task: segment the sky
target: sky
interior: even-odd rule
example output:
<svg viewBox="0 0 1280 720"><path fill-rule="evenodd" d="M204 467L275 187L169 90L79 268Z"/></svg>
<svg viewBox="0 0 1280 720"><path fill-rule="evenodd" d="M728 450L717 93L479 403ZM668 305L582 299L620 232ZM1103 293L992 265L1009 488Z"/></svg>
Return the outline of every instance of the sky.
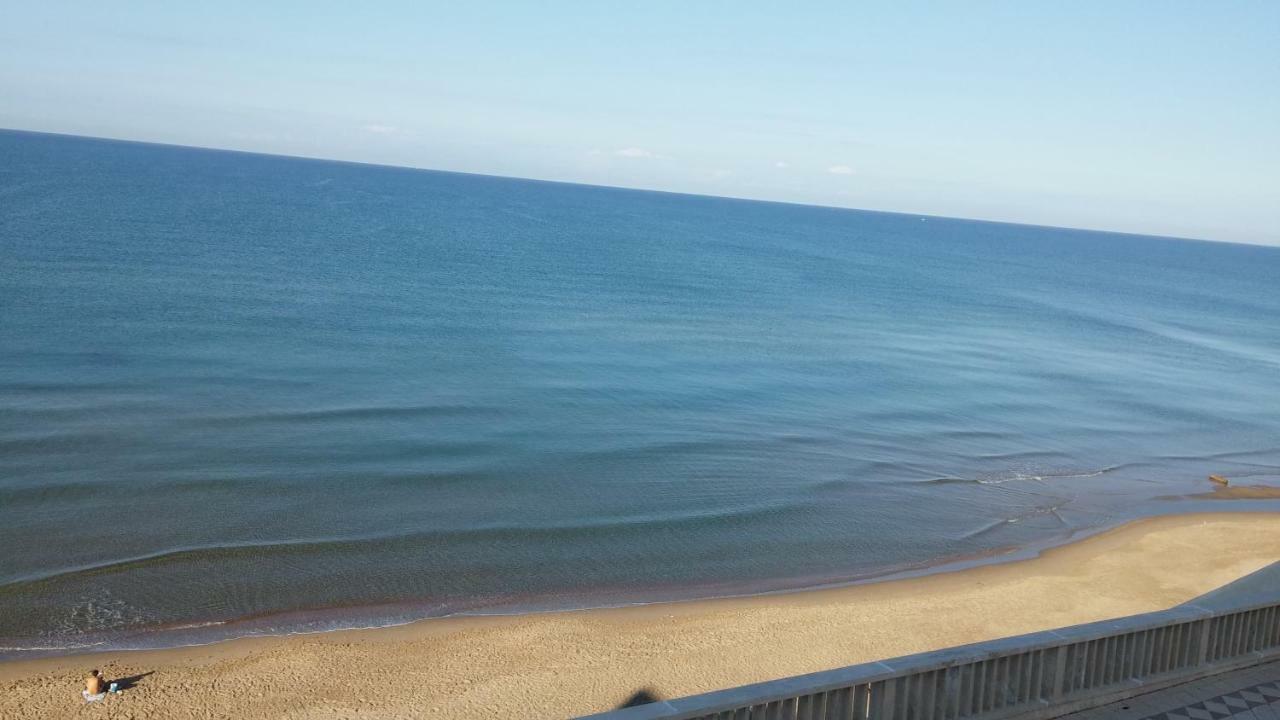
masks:
<svg viewBox="0 0 1280 720"><path fill-rule="evenodd" d="M1280 245L1280 2L883 2L466 2L84 2L0 0L0 127L680 192Z"/></svg>

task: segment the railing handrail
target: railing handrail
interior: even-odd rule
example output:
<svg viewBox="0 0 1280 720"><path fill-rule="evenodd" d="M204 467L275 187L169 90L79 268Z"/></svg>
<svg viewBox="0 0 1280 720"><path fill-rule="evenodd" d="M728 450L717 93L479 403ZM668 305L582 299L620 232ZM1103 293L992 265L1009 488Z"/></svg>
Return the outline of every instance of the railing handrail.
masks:
<svg viewBox="0 0 1280 720"><path fill-rule="evenodd" d="M998 659L1036 655L1043 661L1046 653L1053 650L1056 673L1065 672L1061 649L1118 638L1124 642L1140 637L1150 643L1152 634L1177 629L1177 653L1188 656L1194 651L1200 655L1193 664L1151 674L1160 677L1205 666L1209 646L1218 639L1210 636L1215 618L1250 617L1249 613L1267 613L1267 654L1280 652L1280 599L1240 604L1231 608L1209 609L1188 603L1170 609L947 648L753 684L592 715L590 720L687 720L778 703L786 703L834 692L851 692L856 688L883 687L886 682L970 666ZM949 713L943 710L930 716L936 720L997 714L1014 715L1017 704L1002 705L990 713ZM1091 673L1110 672L1120 658L1133 662L1131 656L1100 657L1105 668L1081 668L1078 657L1073 672ZM866 720L913 720L905 709L885 718L874 718L864 698L864 713L847 715ZM1042 698L1032 700L1021 701L1030 706L1047 702ZM1019 677L1018 682L1029 686L1032 680ZM811 718L825 718L829 715L810 713ZM953 694L959 691L946 684L946 691ZM1095 688L1106 691L1108 684L1103 682ZM952 680L938 680L939 688ZM996 689L1007 694L1007 686ZM938 701L955 703L955 698ZM757 717L749 712L740 717ZM1242 632L1233 626L1229 632ZM1180 633L1185 625L1186 638ZM1037 682L1046 682L1037 675Z"/></svg>

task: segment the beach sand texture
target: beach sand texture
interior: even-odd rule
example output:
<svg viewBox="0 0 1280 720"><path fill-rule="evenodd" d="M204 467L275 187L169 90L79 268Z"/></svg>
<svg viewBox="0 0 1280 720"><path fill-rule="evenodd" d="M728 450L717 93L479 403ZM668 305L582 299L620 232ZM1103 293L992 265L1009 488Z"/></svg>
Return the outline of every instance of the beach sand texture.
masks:
<svg viewBox="0 0 1280 720"><path fill-rule="evenodd" d="M638 693L672 697L943 647L1167 608L1189 600L1280 559L1280 513L1217 513L1160 517L1133 522L1030 559L908 579L777 595L523 616L431 620L397 628L233 641L211 646L160 651L118 652L0 664L0 718L426 718L565 718L619 706ZM112 678L148 673L129 691L88 706L78 697L84 673L99 666Z"/></svg>

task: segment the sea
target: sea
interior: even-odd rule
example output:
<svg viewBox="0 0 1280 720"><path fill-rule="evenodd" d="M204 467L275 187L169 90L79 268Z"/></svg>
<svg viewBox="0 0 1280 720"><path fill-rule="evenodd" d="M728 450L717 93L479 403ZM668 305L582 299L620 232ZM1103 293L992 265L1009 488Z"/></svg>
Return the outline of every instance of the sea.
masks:
<svg viewBox="0 0 1280 720"><path fill-rule="evenodd" d="M772 203L19 132L0 131L0 657L180 645L233 637L386 625L449 615L531 612L770 592L934 571L1024 556L1138 517L1208 510L1280 510L1280 500L1213 500L1210 472L1239 485L1280 484L1280 248Z"/></svg>

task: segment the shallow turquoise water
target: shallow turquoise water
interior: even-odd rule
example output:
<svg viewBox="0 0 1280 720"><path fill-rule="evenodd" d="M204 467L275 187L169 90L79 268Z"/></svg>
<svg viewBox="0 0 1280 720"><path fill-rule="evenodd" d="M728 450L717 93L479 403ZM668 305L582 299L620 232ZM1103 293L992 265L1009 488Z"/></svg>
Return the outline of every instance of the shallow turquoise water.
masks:
<svg viewBox="0 0 1280 720"><path fill-rule="evenodd" d="M1280 481L1280 249L672 195L0 131L0 649L163 643L216 635L370 623L448 612L583 605L747 591L847 579L1057 539L1131 516L1199 507L1158 497L1204 491L1209 471L1247 482Z"/></svg>

